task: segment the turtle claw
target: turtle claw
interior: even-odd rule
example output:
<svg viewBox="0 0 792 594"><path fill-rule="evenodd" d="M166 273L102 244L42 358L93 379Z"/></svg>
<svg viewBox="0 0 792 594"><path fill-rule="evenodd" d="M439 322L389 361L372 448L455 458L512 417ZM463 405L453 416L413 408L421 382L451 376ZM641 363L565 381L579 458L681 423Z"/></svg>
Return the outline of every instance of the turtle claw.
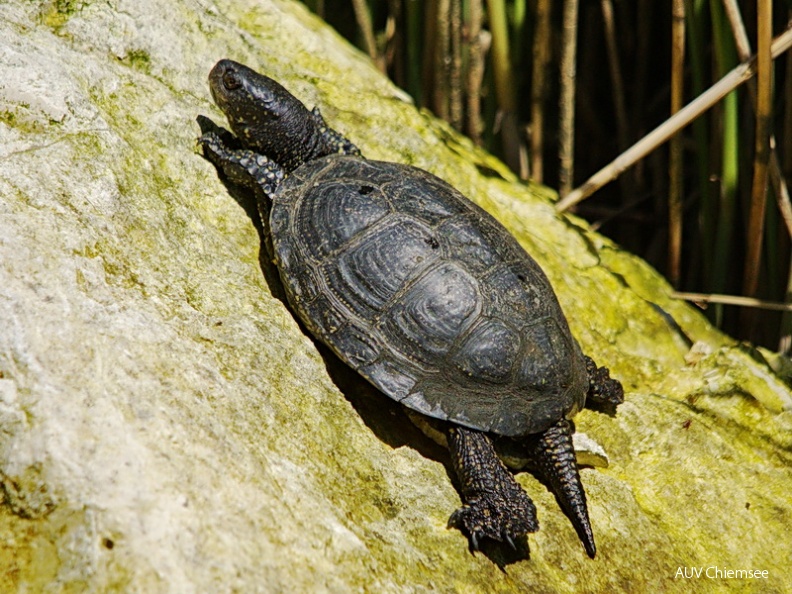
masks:
<svg viewBox="0 0 792 594"><path fill-rule="evenodd" d="M469 536L472 551L478 551L483 540L487 539L507 543L514 551L518 550L514 541L529 533L538 530L538 523L534 504L525 493L521 492L513 499L505 500L493 493L471 502L455 511L449 519L448 526L460 529Z"/></svg>
<svg viewBox="0 0 792 594"><path fill-rule="evenodd" d="M517 551L517 549L516 545L514 541L510 536L509 534L504 532L503 536L504 538L508 543L512 549L512 550Z"/></svg>

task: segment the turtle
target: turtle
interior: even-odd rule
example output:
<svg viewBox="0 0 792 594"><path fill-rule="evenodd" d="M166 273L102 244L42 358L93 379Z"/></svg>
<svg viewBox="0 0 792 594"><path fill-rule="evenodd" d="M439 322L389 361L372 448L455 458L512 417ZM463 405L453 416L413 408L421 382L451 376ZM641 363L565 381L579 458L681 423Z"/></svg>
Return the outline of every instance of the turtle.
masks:
<svg viewBox="0 0 792 594"><path fill-rule="evenodd" d="M266 253L277 268L288 305L311 334L373 386L436 429L447 446L463 503L450 517L448 525L465 533L474 552L486 540L512 545L539 529L535 505L498 455L492 440L506 439L518 442L569 518L591 559L597 554L572 441L572 417L587 404L612 412L623 400L623 385L581 352L544 271L499 222L439 177L410 165L365 159L356 145L327 124L317 107L311 110L276 81L228 58L214 65L208 78L212 97L228 121L232 132L215 125L198 139L204 155L227 180L256 194Z"/></svg>

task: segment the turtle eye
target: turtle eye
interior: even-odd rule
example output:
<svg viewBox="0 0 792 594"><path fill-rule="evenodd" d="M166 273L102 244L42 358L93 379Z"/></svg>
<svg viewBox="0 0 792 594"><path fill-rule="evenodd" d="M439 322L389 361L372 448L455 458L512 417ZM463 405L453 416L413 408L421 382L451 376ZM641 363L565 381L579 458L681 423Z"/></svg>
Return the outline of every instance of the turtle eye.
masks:
<svg viewBox="0 0 792 594"><path fill-rule="evenodd" d="M240 81L236 75L233 71L229 70L224 73L222 78L223 84L227 90L234 90L242 86Z"/></svg>

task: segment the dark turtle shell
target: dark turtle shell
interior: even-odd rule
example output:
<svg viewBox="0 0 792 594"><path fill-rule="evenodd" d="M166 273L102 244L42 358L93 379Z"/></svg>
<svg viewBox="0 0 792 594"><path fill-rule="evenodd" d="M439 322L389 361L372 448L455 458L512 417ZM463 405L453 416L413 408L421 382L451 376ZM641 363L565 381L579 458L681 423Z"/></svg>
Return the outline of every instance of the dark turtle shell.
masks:
<svg viewBox="0 0 792 594"><path fill-rule="evenodd" d="M583 407L588 383L584 358L570 331L552 288L539 266L498 222L441 179L414 167L345 156L328 156L300 166L283 183L274 197L270 220L275 257L290 304L312 333L386 395L421 413L478 430L513 436L537 433Z"/></svg>

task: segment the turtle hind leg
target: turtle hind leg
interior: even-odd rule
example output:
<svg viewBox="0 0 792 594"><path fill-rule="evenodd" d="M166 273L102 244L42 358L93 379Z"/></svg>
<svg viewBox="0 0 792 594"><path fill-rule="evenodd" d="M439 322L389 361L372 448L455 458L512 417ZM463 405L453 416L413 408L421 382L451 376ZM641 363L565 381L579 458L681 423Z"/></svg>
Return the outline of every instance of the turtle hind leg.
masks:
<svg viewBox="0 0 792 594"><path fill-rule="evenodd" d="M572 442L572 423L564 418L541 434L532 437L528 444L530 454L540 474L556 497L561 507L572 523L589 557L595 558L596 548L588 514L585 492L581 482Z"/></svg>
<svg viewBox="0 0 792 594"><path fill-rule="evenodd" d="M535 505L497 456L489 438L481 432L454 426L448 429L447 437L453 465L460 482L464 506L454 512L449 520L449 527L457 527L468 534L473 549L478 550L481 539L485 538L508 543L515 549L515 541L528 533L538 530Z"/></svg>
<svg viewBox="0 0 792 594"><path fill-rule="evenodd" d="M589 388L586 399L586 407L613 415L618 405L624 402L624 391L620 382L610 377L608 368L604 367L598 367L590 357L586 356L585 359L587 372L589 380Z"/></svg>

